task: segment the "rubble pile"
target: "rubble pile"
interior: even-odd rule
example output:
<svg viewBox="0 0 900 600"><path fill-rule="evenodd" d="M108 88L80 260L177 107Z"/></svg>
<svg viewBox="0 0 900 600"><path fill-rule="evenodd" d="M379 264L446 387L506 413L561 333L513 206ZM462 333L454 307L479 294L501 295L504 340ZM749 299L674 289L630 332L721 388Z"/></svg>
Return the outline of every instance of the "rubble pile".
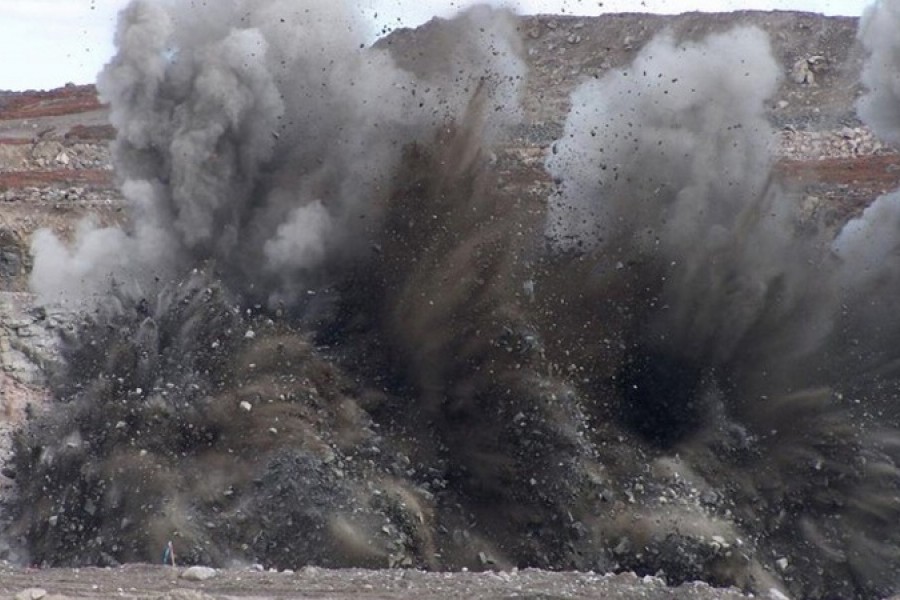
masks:
<svg viewBox="0 0 900 600"><path fill-rule="evenodd" d="M23 168L41 169L45 168L66 169L79 169L100 168L111 169L110 162L110 153L107 145L101 144L75 143L71 144L55 141L41 141L32 146Z"/></svg>
<svg viewBox="0 0 900 600"><path fill-rule="evenodd" d="M897 150L885 144L868 128L864 126L851 127L846 126L839 129L825 130L798 130L792 127L787 127L780 131L778 153L780 158L792 160L819 160L831 158L845 159L876 155L896 154Z"/></svg>
<svg viewBox="0 0 900 600"><path fill-rule="evenodd" d="M33 143L0 144L0 157L3 171L28 170L58 170L97 169L111 170L109 149L107 143L68 143L61 141L52 140Z"/></svg>
<svg viewBox="0 0 900 600"><path fill-rule="evenodd" d="M110 206L120 201L118 194L110 190L89 189L83 186L61 187L32 187L17 189L10 189L0 192L0 203L24 202L34 204L40 203L53 205L57 208L68 206L94 207L98 208Z"/></svg>

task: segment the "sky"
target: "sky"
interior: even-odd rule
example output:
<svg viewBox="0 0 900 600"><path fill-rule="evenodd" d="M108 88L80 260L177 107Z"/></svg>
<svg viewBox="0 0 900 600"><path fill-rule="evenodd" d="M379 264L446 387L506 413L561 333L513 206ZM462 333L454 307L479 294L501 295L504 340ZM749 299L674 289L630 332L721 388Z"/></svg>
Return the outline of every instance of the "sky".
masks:
<svg viewBox="0 0 900 600"><path fill-rule="evenodd" d="M94 82L99 71L114 53L113 36L118 12L129 0L0 0L0 90L51 89L70 82L80 84ZM812 11L832 15L858 15L873 0L532 0L507 0L504 4L524 14L546 13L592 15L608 12L640 12L679 13L693 10L720 11L743 9ZM377 31L400 26L414 27L435 16L449 17L461 8L474 4L477 0L357 0L360 12L372 23L373 40Z"/></svg>

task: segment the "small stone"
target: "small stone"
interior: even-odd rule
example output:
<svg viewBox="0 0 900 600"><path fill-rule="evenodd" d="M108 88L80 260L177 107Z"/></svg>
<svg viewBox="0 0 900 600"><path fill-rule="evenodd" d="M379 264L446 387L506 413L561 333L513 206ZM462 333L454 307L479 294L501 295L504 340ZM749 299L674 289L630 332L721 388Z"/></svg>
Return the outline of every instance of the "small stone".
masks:
<svg viewBox="0 0 900 600"><path fill-rule="evenodd" d="M702 503L709 505L713 505L717 503L719 498L717 494L713 491L708 490L703 493L700 498Z"/></svg>
<svg viewBox="0 0 900 600"><path fill-rule="evenodd" d="M523 284L523 290L525 294L529 299L529 300L533 301L535 297L535 282L531 279L527 279Z"/></svg>
<svg viewBox="0 0 900 600"><path fill-rule="evenodd" d="M182 589L175 589L156 597L155 600L214 600L213 597L198 590Z"/></svg>
<svg viewBox="0 0 900 600"><path fill-rule="evenodd" d="M241 401L239 405L241 409L247 412L249 412L253 409L251 403L245 400L246 401Z"/></svg>
<svg viewBox="0 0 900 600"><path fill-rule="evenodd" d="M785 571L790 563L786 557L782 557L775 561L777 566L781 571Z"/></svg>
<svg viewBox="0 0 900 600"><path fill-rule="evenodd" d="M18 600L41 600L47 596L47 590L40 588L28 588L23 590L16 594L15 599Z"/></svg>
<svg viewBox="0 0 900 600"><path fill-rule="evenodd" d="M217 575L216 569L203 566L193 566L182 572L180 576L183 579L191 581L204 581L212 578Z"/></svg>
<svg viewBox="0 0 900 600"><path fill-rule="evenodd" d="M772 600L789 600L791 599L779 590L775 588L770 588L768 591L768 597Z"/></svg>

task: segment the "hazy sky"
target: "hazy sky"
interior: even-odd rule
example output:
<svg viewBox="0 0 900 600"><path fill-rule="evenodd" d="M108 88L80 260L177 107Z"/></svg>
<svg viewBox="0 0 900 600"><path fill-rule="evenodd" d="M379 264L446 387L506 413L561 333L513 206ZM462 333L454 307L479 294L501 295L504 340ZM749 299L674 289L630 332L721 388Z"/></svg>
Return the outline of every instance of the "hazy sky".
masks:
<svg viewBox="0 0 900 600"><path fill-rule="evenodd" d="M0 0L0 90L46 89L60 86L68 82L81 83L93 82L98 71L113 53L112 39L118 10L127 4L129 0ZM870 0L554 0L511 0L503 3L527 14L539 13L594 14L605 12L645 12L678 13L693 10L714 11L746 8L757 9L805 10L829 14L858 15ZM436 15L449 16L461 7L473 4L476 0L357 0L361 13L371 20L373 34L384 27L415 26Z"/></svg>

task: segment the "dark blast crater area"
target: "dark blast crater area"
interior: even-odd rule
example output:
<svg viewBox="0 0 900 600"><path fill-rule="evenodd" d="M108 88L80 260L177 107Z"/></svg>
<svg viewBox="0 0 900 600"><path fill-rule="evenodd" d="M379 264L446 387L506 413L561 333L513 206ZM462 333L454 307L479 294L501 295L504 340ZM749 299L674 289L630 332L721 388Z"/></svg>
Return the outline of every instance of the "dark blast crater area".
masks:
<svg viewBox="0 0 900 600"><path fill-rule="evenodd" d="M690 436L700 427L707 412L701 402L702 398L700 394L702 370L677 356L668 356L640 349L626 358L624 367L618 376L618 391L622 398L621 417L624 424L635 431L651 443L661 448L671 448L678 442Z"/></svg>
<svg viewBox="0 0 900 600"><path fill-rule="evenodd" d="M114 226L86 222L62 237L43 229L32 236L29 285L41 305L37 320L73 315L59 331L59 358L47 367L52 403L32 413L14 437L12 458L2 473L16 480L4 523L4 540L22 563L49 566L103 566L158 561L171 542L180 563L233 567L256 563L328 578L315 568L403 568L412 582L434 572L497 571L506 583L530 569L578 571L573 581L647 577L646 586L671 586L671 597L705 597L711 584L775 598L885 598L900 589L900 353L900 323L892 302L900 290L900 194L887 190L848 220L820 210L775 156L778 120L801 116L796 85L825 105L855 106L850 125L863 123L888 144L900 141L898 2L880 0L861 18L855 42L847 21L793 15L841 51L821 57L766 29L789 18L782 13L743 13L737 24L716 15L705 29L687 17L630 17L635 32L610 32L625 16L593 20L524 18L483 5L367 47L354 10L338 1L232 0L211 5L134 0L119 16L116 54L97 80L116 136L110 147L125 214ZM543 69L544 52L572 53L598 36L622 42L580 54L575 75ZM858 65L860 83L827 95L838 65ZM78 135L87 141L112 131L99 125Z"/></svg>

